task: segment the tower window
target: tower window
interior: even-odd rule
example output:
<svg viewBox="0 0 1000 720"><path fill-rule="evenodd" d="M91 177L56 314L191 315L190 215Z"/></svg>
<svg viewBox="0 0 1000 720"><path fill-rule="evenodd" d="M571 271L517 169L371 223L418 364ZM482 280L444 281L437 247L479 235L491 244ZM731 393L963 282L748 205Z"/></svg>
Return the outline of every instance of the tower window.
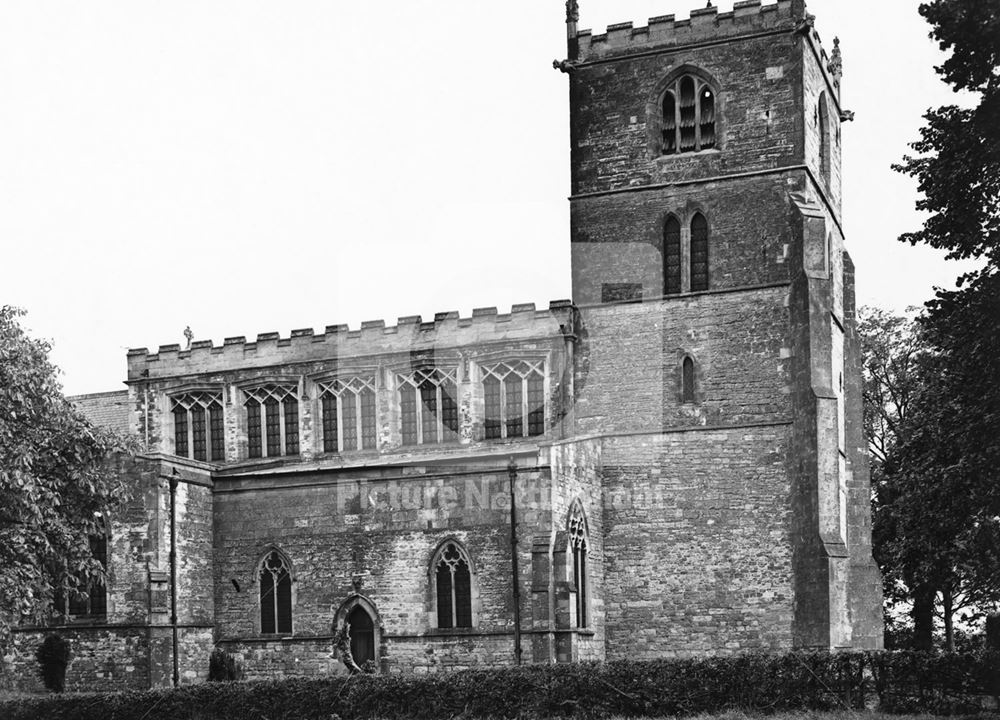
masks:
<svg viewBox="0 0 1000 720"><path fill-rule="evenodd" d="M494 439L537 436L545 433L544 361L528 361L502 362L482 367L485 408L485 436L487 440Z"/></svg>
<svg viewBox="0 0 1000 720"><path fill-rule="evenodd" d="M682 292L681 275L682 264L681 259L681 224L675 216L671 215L667 220L664 227L664 248L663 252L664 268L664 294L676 294Z"/></svg>
<svg viewBox="0 0 1000 720"><path fill-rule="evenodd" d="M438 629L473 627L472 602L472 581L469 559L464 549L456 541L447 541L436 555L434 566L435 595L437 606Z"/></svg>
<svg viewBox="0 0 1000 720"><path fill-rule="evenodd" d="M820 165L821 175L824 183L829 185L831 172L830 123L828 105L825 92L820 95L817 111L818 117L818 129L820 140Z"/></svg>
<svg viewBox="0 0 1000 720"><path fill-rule="evenodd" d="M259 570L261 634L292 633L292 599L290 566L282 554L275 550L267 554Z"/></svg>
<svg viewBox="0 0 1000 720"><path fill-rule="evenodd" d="M709 290L708 263L709 258L708 237L708 224L706 218L700 213L696 213L691 224L690 283L692 292Z"/></svg>
<svg viewBox="0 0 1000 720"><path fill-rule="evenodd" d="M398 375L402 441L403 445L432 444L457 440L459 427L456 379L456 370L445 371L432 369L418 369L407 375Z"/></svg>
<svg viewBox="0 0 1000 720"><path fill-rule="evenodd" d="M248 453L250 458L273 457L284 455L297 455L299 451L299 421L297 387L293 385L267 385L245 391L247 396L245 403L247 420Z"/></svg>
<svg viewBox="0 0 1000 720"><path fill-rule="evenodd" d="M693 75L686 74L680 76L668 86L661 99L662 154L667 155L712 149L717 146L716 117L716 92L707 82Z"/></svg>
<svg viewBox="0 0 1000 720"><path fill-rule="evenodd" d="M170 398L174 420L174 450L176 455L201 460L224 461L224 438L222 396L221 392L192 392Z"/></svg>
<svg viewBox="0 0 1000 720"><path fill-rule="evenodd" d="M318 383L320 391L324 452L330 453L363 449L374 449L376 445L376 421L375 380L374 376L360 376Z"/></svg>
<svg viewBox="0 0 1000 720"><path fill-rule="evenodd" d="M689 357L684 357L682 364L682 402L686 404L695 402L695 370L693 360Z"/></svg>

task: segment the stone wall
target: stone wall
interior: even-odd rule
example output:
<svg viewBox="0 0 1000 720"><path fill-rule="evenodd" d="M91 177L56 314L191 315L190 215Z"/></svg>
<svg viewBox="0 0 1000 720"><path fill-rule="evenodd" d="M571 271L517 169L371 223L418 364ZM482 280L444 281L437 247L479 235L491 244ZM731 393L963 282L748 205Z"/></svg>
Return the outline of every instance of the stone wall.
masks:
<svg viewBox="0 0 1000 720"><path fill-rule="evenodd" d="M700 428L661 434L606 439L603 453L605 576L605 599L608 658L644 659L791 649L794 594L790 524L787 423L769 426L726 429Z"/></svg>

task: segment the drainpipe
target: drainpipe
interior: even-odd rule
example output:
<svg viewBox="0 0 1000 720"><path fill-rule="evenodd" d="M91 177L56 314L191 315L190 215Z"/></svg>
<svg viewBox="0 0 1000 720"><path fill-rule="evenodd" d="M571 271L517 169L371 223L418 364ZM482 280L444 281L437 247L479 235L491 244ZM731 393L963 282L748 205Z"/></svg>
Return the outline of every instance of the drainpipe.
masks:
<svg viewBox="0 0 1000 720"><path fill-rule="evenodd" d="M512 457L508 465L510 496L512 576L514 615L514 646L515 664L520 666L522 657L521 636L520 601L520 588L517 549L515 487L517 476L517 465Z"/></svg>
<svg viewBox="0 0 1000 720"><path fill-rule="evenodd" d="M174 467L170 480L170 553L169 557L170 567L170 588L172 643L173 688L179 687L178 627L177 606L177 554L176 531L176 494L178 482L178 473Z"/></svg>

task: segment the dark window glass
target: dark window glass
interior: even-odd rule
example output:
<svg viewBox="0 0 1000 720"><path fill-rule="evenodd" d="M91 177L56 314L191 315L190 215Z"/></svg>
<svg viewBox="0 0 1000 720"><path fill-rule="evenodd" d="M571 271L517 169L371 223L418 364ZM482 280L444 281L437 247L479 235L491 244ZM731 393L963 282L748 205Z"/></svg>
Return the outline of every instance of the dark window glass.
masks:
<svg viewBox="0 0 1000 720"><path fill-rule="evenodd" d="M471 583L471 574L467 563L462 559L455 568L454 577L456 620L456 627L472 627L472 606Z"/></svg>
<svg viewBox="0 0 1000 720"><path fill-rule="evenodd" d="M671 215L667 220L664 229L664 294L676 294L682 291L681 279L681 226L679 220Z"/></svg>
<svg viewBox="0 0 1000 720"><path fill-rule="evenodd" d="M522 378L515 374L510 374L505 378L504 385L506 421L506 434L508 438L521 437L523 433Z"/></svg>
<svg viewBox="0 0 1000 720"><path fill-rule="evenodd" d="M527 378L528 388L528 405L529 409L528 428L528 436L536 436L544 434L545 430L544 393L544 380L540 375L532 374Z"/></svg>
<svg viewBox="0 0 1000 720"><path fill-rule="evenodd" d="M361 666L370 661L377 661L375 646L374 627L373 620L361 606L356 606L348 616L347 621L350 626L350 642L352 657L357 665Z"/></svg>
<svg viewBox="0 0 1000 720"><path fill-rule="evenodd" d="M193 445L193 458L197 460L206 460L206 424L205 409L200 405L196 405L191 410Z"/></svg>
<svg viewBox="0 0 1000 720"><path fill-rule="evenodd" d="M174 418L175 440L175 454L182 457L188 457L188 417L187 410L183 407L179 406L173 410Z"/></svg>
<svg viewBox="0 0 1000 720"><path fill-rule="evenodd" d="M416 389L412 386L408 384L404 384L400 390L400 398L402 441L403 445L414 445L418 443L417 422Z"/></svg>
<svg viewBox="0 0 1000 720"><path fill-rule="evenodd" d="M695 388L694 363L690 357L685 357L682 366L682 398L684 403L691 403L695 402Z"/></svg>
<svg viewBox="0 0 1000 720"><path fill-rule="evenodd" d="M275 457L281 455L281 446L279 404L275 398L270 397L264 402L266 429L267 453L268 457Z"/></svg>
<svg viewBox="0 0 1000 720"><path fill-rule="evenodd" d="M437 597L438 627L443 629L454 628L454 609L452 601L453 594L452 573L451 568L444 562L440 562L437 568L436 576L437 582Z"/></svg>
<svg viewBox="0 0 1000 720"><path fill-rule="evenodd" d="M485 414L485 439L501 439L501 384L498 378L491 375L485 378L483 382L484 388Z"/></svg>
<svg viewBox="0 0 1000 720"><path fill-rule="evenodd" d="M328 393L323 395L321 403L322 405L322 418L323 432L324 452L331 453L338 452L338 432L337 409L338 398L334 395Z"/></svg>
<svg viewBox="0 0 1000 720"><path fill-rule="evenodd" d="M221 405L217 403L212 403L209 407L209 420L211 439L211 457L212 461L223 461L225 458L225 445L223 415L223 411Z"/></svg>
<svg viewBox="0 0 1000 720"><path fill-rule="evenodd" d="M284 398L283 405L285 420L285 455L298 455L299 449L298 400L291 396Z"/></svg>
<svg viewBox="0 0 1000 720"><path fill-rule="evenodd" d="M246 404L247 414L248 452L250 458L258 458L262 457L261 405L255 400L251 400Z"/></svg>
<svg viewBox="0 0 1000 720"><path fill-rule="evenodd" d="M429 381L425 381L420 384L420 393L422 409L421 413L422 439L423 444L438 443L438 429L437 386Z"/></svg>
<svg viewBox="0 0 1000 720"><path fill-rule="evenodd" d="M581 541L574 549L573 555L574 573L574 580L577 592L576 600L577 610L577 627L584 628L588 626L587 589L587 550L586 541Z"/></svg>
<svg viewBox="0 0 1000 720"><path fill-rule="evenodd" d="M691 291L704 291L709 289L708 265L709 261L708 232L708 225L704 216L698 212L693 218L691 228Z"/></svg>
<svg viewBox="0 0 1000 720"><path fill-rule="evenodd" d="M376 420L376 402L375 393L369 389L365 389L360 393L361 405L362 427L362 447L365 449L374 449L377 443Z"/></svg>
<svg viewBox="0 0 1000 720"><path fill-rule="evenodd" d="M341 396L342 410L343 432L343 451L358 450L358 444L357 403L357 396L350 392L346 392Z"/></svg>
<svg viewBox="0 0 1000 720"><path fill-rule="evenodd" d="M442 401L441 412L441 416L444 433L444 440L457 441L459 425L459 421L458 404L455 397L456 389L454 384L447 382L441 386Z"/></svg>

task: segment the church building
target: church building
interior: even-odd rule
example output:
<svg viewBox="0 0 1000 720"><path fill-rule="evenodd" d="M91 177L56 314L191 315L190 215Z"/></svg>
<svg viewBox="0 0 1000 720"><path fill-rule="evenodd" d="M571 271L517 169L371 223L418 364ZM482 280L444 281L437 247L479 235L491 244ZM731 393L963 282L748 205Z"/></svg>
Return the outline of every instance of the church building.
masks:
<svg viewBox="0 0 1000 720"><path fill-rule="evenodd" d="M840 105L840 48L825 51L803 0L741 0L730 13L711 7L649 19L647 26L611 25L603 35L578 29L577 0L567 2L568 56L555 64L567 81L570 111L572 300L434 315L279 333L129 350L126 390L76 399L88 416L136 434L144 450L129 472L135 495L94 546L107 568L107 584L56 609L50 626L16 628L4 671L23 690L39 689L33 651L47 634L61 634L74 648L67 689L144 688L203 681L215 647L237 656L250 679L346 673L333 639L347 622L353 662L374 672L403 673L498 665L882 647L881 580L872 556L869 471L862 425L862 394L853 266L844 246L841 206L841 126L853 116Z"/></svg>

